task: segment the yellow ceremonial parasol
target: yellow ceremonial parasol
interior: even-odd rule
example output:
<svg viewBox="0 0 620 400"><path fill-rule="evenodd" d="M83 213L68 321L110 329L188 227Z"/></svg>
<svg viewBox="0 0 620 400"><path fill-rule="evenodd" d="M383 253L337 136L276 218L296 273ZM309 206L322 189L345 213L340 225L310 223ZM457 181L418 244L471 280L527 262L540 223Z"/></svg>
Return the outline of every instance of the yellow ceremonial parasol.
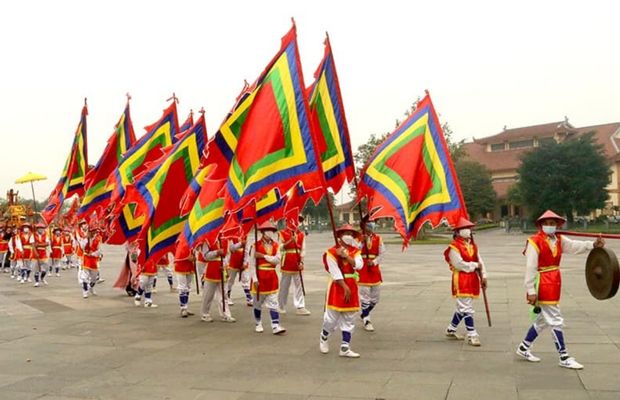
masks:
<svg viewBox="0 0 620 400"><path fill-rule="evenodd" d="M15 183L19 184L24 183L28 183L28 181L31 185L32 192L33 198L33 206L35 213L38 211L36 206L36 202L34 189L33 182L36 181L45 180L48 178L47 177L41 174L34 173L32 172L28 172L28 173L21 177L17 179L16 179Z"/></svg>

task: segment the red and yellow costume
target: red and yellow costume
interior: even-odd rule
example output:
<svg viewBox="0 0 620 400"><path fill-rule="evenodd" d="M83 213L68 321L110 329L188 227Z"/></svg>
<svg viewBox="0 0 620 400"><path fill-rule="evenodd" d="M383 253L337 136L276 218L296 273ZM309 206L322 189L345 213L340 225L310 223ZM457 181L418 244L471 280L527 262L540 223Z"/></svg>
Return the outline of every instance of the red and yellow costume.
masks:
<svg viewBox="0 0 620 400"><path fill-rule="evenodd" d="M297 274L300 270L299 266L301 259L301 255L305 236L303 232L297 230L285 229L279 232L280 239L283 244L282 249L282 253L283 257L280 268L282 273L293 274Z"/></svg>
<svg viewBox="0 0 620 400"><path fill-rule="evenodd" d="M212 259L207 260L204 256L202 252L198 252L199 256L206 262L206 265L203 277L204 281L215 282L221 282L223 273L223 264L222 262L223 256L218 256ZM226 249L221 248L219 241L216 241L215 245L209 247L209 252L213 251L222 250L226 255Z"/></svg>
<svg viewBox="0 0 620 400"><path fill-rule="evenodd" d="M452 265L449 258L449 254L450 250L454 250L458 252L464 262L479 262L478 249L475 243L467 241L461 237L456 237L449 246L444 253L445 259L449 266L452 273L452 295L455 297L468 297L477 298L480 293L480 279L477 271L469 272L459 270Z"/></svg>
<svg viewBox="0 0 620 400"><path fill-rule="evenodd" d="M82 268L92 270L98 270L100 258L100 247L102 240L101 236L98 234L92 238L87 240L83 250L83 259Z"/></svg>
<svg viewBox="0 0 620 400"><path fill-rule="evenodd" d="M279 287L279 282L276 270L276 266L270 263L265 258L259 258L257 261L257 277L259 284L259 292L261 296L272 294L277 292ZM270 256L276 256L279 249L279 244L274 241L268 244L263 240L259 240L255 245L255 252ZM252 281L251 286L252 293L256 293L255 286Z"/></svg>
<svg viewBox="0 0 620 400"><path fill-rule="evenodd" d="M228 268L238 270L240 271L244 269L245 244L240 238L231 238L230 241L231 248L230 253L230 257L228 263ZM236 247L236 249L234 250L231 249Z"/></svg>
<svg viewBox="0 0 620 400"><path fill-rule="evenodd" d="M41 234L35 232L34 236L36 253L36 258L42 261L46 261L48 258L48 254L47 249L48 251L49 241L47 235L45 232Z"/></svg>
<svg viewBox="0 0 620 400"><path fill-rule="evenodd" d="M332 279L327 294L327 308L340 312L354 312L359 310L360 306L356 276L356 272L354 266L341 258L337 255L337 249L341 246L333 246L327 250L323 257L324 265L329 272L328 259L336 262L342 274L345 283L351 291L350 297L347 303L344 298L344 289ZM355 247L346 245L345 247L348 252L350 257L353 258L360 256L360 250Z"/></svg>
<svg viewBox="0 0 620 400"><path fill-rule="evenodd" d="M62 240L63 240L62 236L58 235L52 235L51 244L51 258L55 260L61 259L63 255L63 245Z"/></svg>
<svg viewBox="0 0 620 400"><path fill-rule="evenodd" d="M374 234L367 234L362 247L361 254L364 261L364 266L359 272L359 276L358 285L363 286L374 286L382 284L382 277L380 267L379 265L375 265L371 262L379 256L381 245L381 236Z"/></svg>
<svg viewBox="0 0 620 400"><path fill-rule="evenodd" d="M553 248L547 236L544 232L540 231L528 239L528 244L534 248L538 254L538 263L537 270L539 274L538 289L538 304L558 304L560 299L561 291L561 275L559 267L562 255L562 240L560 235L556 235L557 239Z"/></svg>

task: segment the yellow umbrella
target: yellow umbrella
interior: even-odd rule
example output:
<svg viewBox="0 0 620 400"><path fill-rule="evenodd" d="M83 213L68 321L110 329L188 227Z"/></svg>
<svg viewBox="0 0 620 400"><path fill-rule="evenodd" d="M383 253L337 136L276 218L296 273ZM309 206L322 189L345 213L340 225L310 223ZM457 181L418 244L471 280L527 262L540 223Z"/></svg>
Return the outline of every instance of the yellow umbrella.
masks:
<svg viewBox="0 0 620 400"><path fill-rule="evenodd" d="M33 200L34 211L37 212L35 195L33 183L34 181L45 180L47 179L47 177L41 174L34 173L32 172L28 172L28 173L21 177L17 179L16 179L15 183L19 184L24 183L28 183L28 181L31 185Z"/></svg>

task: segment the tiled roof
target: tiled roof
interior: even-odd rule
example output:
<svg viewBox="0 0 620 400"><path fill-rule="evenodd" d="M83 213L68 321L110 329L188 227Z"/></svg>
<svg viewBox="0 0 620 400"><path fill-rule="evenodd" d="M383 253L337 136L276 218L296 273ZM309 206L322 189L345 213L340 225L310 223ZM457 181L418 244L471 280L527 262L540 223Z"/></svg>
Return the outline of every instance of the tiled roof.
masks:
<svg viewBox="0 0 620 400"><path fill-rule="evenodd" d="M571 132L575 130L570 124L564 121L550 123L519 128L507 129L502 132L495 135L474 140L474 142L483 144L500 143L507 141L511 141L525 139L546 137L550 137L557 133Z"/></svg>

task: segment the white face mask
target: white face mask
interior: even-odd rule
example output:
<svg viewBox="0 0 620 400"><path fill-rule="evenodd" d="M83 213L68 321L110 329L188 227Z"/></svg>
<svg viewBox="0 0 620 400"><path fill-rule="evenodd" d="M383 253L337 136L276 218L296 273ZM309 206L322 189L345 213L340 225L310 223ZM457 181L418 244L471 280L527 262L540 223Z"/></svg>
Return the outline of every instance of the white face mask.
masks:
<svg viewBox="0 0 620 400"><path fill-rule="evenodd" d="M355 238L351 235L342 235L341 238L342 242L349 246L358 247L359 245L359 244Z"/></svg>
<svg viewBox="0 0 620 400"><path fill-rule="evenodd" d="M556 226L552 226L544 225L542 227L543 232L548 235L554 235L556 231Z"/></svg>
<svg viewBox="0 0 620 400"><path fill-rule="evenodd" d="M263 234L264 237L271 240L275 241L277 238L277 233L272 231L265 231Z"/></svg>
<svg viewBox="0 0 620 400"><path fill-rule="evenodd" d="M459 236L461 236L463 238L467 239L471 238L471 230L469 229L462 229L460 230L459 231Z"/></svg>
<svg viewBox="0 0 620 400"><path fill-rule="evenodd" d="M23 228L23 232L25 233L29 233L30 231L30 229L28 228Z"/></svg>

